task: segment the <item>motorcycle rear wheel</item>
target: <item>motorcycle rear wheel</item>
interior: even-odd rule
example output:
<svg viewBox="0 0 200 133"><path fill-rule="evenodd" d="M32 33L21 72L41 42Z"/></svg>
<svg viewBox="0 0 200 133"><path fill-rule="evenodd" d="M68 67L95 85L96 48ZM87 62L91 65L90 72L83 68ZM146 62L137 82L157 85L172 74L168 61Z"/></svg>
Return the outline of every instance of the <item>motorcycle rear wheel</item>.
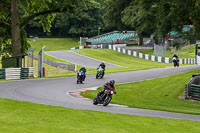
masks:
<svg viewBox="0 0 200 133"><path fill-rule="evenodd" d="M98 104L97 98L96 98L93 100L93 104L96 105Z"/></svg>

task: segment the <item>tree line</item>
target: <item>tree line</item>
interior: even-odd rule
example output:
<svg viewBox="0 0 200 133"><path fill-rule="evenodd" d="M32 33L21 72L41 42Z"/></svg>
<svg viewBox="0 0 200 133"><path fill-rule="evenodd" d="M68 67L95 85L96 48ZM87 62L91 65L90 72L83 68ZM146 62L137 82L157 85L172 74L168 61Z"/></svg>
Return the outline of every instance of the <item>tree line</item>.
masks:
<svg viewBox="0 0 200 133"><path fill-rule="evenodd" d="M52 37L72 37L87 36L89 37L97 35L99 27L101 27L101 32L106 32L114 30L135 30L138 34L140 38L140 42L142 45L142 37L146 34L154 33L155 38L159 38L166 39L170 31L176 31L184 35L182 29L184 25L192 25L193 27L190 32L191 38L199 39L200 25L200 1L198 0L156 0L157 1L149 0L31 0L27 1L23 0L0 0L0 54L6 56L17 56L23 54L30 46L27 41L27 36Z"/></svg>

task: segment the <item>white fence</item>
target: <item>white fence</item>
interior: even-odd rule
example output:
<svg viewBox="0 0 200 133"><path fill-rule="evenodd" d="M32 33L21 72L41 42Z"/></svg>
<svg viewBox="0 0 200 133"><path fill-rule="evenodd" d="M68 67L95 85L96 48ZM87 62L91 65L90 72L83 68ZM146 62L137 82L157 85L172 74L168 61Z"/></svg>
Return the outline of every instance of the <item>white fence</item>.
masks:
<svg viewBox="0 0 200 133"><path fill-rule="evenodd" d="M30 68L5 68L0 70L2 70L6 71L4 73L0 73L0 77L5 77L0 79L4 79L9 80L18 79L22 79L33 78L34 76L34 68L32 67L28 67Z"/></svg>
<svg viewBox="0 0 200 133"><path fill-rule="evenodd" d="M122 48L119 47L114 45L109 45L109 47L108 48L121 53L136 57L152 61L160 62L165 63L172 63L172 58L158 56L150 55L142 53L141 53L134 51L129 50ZM179 63L182 64L195 64L195 59L193 58L186 58L184 59L180 59Z"/></svg>

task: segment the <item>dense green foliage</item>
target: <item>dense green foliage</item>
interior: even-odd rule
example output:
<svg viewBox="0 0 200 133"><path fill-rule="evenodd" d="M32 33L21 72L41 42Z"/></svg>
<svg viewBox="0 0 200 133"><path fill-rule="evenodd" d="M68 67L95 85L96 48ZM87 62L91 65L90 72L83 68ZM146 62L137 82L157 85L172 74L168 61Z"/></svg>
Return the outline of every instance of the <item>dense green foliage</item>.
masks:
<svg viewBox="0 0 200 133"><path fill-rule="evenodd" d="M199 35L199 30L200 28L198 28L200 25L197 21L199 20L200 9L199 7L200 1L187 0L181 1L183 0L167 0L169 1L163 0L158 0L154 1L146 0L130 0L126 1L122 0L117 0L116 2L112 0L108 0L108 3L110 3L110 8L107 8L105 17L108 21L106 22L110 22L110 24L117 26L119 25L119 21L128 26L130 26L136 29L138 33L149 32L149 33L153 33L159 38L166 38L168 33L171 31L177 31L181 33L182 33L182 29L184 25L192 25L196 28L194 28L193 37L198 37L194 35ZM115 11L117 11L117 15L109 16Z"/></svg>
<svg viewBox="0 0 200 133"><path fill-rule="evenodd" d="M61 1L57 0L35 0L25 1L19 0L19 18L20 28L22 31L25 25L25 31L28 31L28 35L37 36L59 37L74 36L89 36L89 37L97 35L99 27L101 32L109 31L113 29L124 30L136 30L140 37L140 43L142 43L142 35L147 34L154 33L155 37L165 39L167 38L167 34L171 31L177 31L183 35L187 39L198 39L200 30L199 18L200 10L199 6L200 2L191 0L176 0L178 1L170 0L167 1L163 0L150 1L142 0L105 0L107 1L99 0L65 0ZM16 21L11 19L12 12L10 12L11 4L11 0L0 1L0 37L1 53L7 54L12 53L11 48L15 46L20 48L22 53L30 46L26 42L26 37L25 32L21 32L20 44L11 46L11 22ZM182 29L184 25L194 25L188 33L182 33ZM47 31L47 34L44 34L43 31ZM51 32L49 32L51 27Z"/></svg>
<svg viewBox="0 0 200 133"><path fill-rule="evenodd" d="M102 27L102 17L101 19L102 12L101 3L95 0L88 0L84 5L81 3L79 3L75 6L79 7L74 9L74 13L66 13L68 12L59 13L55 18L55 19L52 24L51 33L47 33L46 35L50 37L55 37L77 36L75 37L80 36L84 37L85 36L93 36L97 35L98 29L98 27ZM45 32L44 34L41 30L41 25L36 22L38 21L32 21L26 26L27 32L28 30L29 35L34 35L45 36Z"/></svg>
<svg viewBox="0 0 200 133"><path fill-rule="evenodd" d="M124 84L116 85L115 87L118 95L114 95L112 101L110 102L118 104L126 105L130 107L141 108L166 111L193 114L200 114L199 110L200 106L200 103L181 99L177 98L184 92L185 88L185 84L189 82L191 80L192 74L198 73L200 72L199 70L195 70L193 71L184 73L156 79L133 83ZM96 95L97 91L87 91L84 96L88 97L93 99Z"/></svg>
<svg viewBox="0 0 200 133"><path fill-rule="evenodd" d="M3 0L5 1L0 1L0 30L0 48L1 52L0 54L9 55L13 54L13 56L20 55L21 53L25 53L25 52L29 46L29 45L26 40L26 34L25 30L23 30L24 27L29 21L34 19L39 21L38 22L42 25L44 31L50 31L51 26L51 22L55 19L56 13L62 12L66 12L70 14L71 14L77 11L74 11L79 8L78 6L80 5L87 7L84 3L86 2L87 4L87 0L62 0L64 1L56 0L31 0L27 1L21 0Z"/></svg>

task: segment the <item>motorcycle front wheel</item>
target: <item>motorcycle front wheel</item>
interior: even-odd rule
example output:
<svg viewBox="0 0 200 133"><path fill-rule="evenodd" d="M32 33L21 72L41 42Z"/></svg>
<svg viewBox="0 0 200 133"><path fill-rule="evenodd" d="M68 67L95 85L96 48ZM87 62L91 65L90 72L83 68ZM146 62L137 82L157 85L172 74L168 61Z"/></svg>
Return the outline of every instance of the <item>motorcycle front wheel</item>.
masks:
<svg viewBox="0 0 200 133"><path fill-rule="evenodd" d="M107 106L110 102L112 98L111 96L107 96L103 104L103 106Z"/></svg>

